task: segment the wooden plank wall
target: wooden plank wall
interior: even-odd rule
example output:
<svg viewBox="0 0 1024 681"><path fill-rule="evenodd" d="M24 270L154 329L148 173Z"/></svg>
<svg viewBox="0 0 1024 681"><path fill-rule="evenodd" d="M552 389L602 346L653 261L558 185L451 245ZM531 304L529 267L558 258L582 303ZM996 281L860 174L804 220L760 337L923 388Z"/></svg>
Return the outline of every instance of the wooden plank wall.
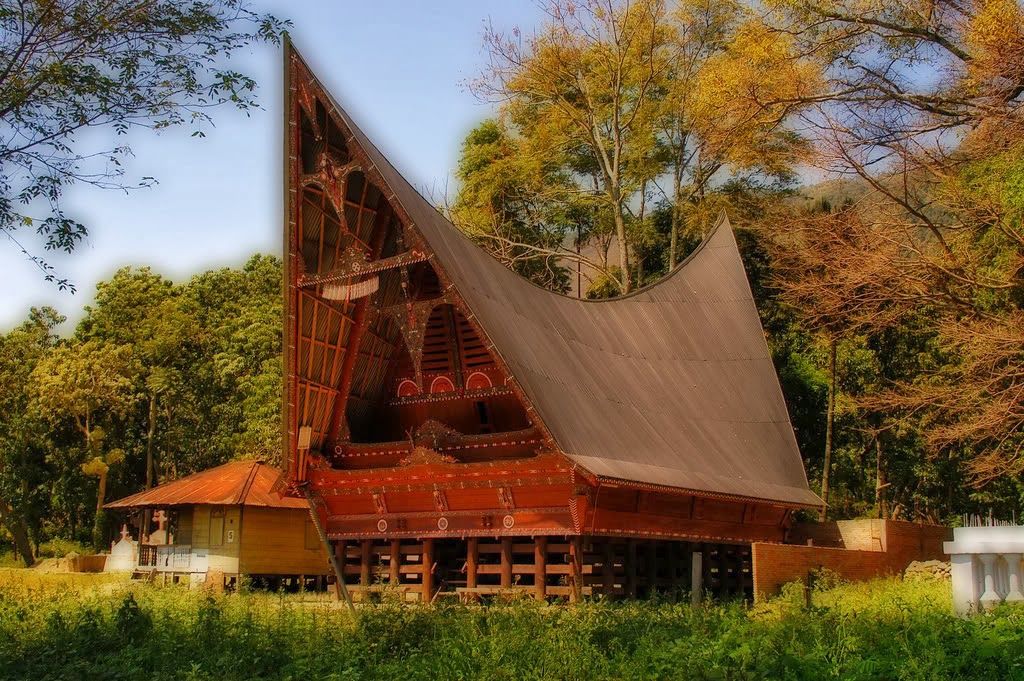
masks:
<svg viewBox="0 0 1024 681"><path fill-rule="evenodd" d="M239 559L239 572L251 575L298 575L315 576L332 574L322 543L316 542L311 549L306 540L306 523L310 523L308 511L300 509L274 509L248 506L244 509L241 548Z"/></svg>
<svg viewBox="0 0 1024 681"><path fill-rule="evenodd" d="M241 507L237 506L215 507L207 505L198 505L193 507L192 538L191 544L194 548L209 549L209 571L220 571L226 574L237 574L239 570L239 553L241 533ZM216 509L222 509L224 513L224 526L223 539L220 545L211 545L210 540L211 514ZM234 541L229 541L229 530L234 530Z"/></svg>

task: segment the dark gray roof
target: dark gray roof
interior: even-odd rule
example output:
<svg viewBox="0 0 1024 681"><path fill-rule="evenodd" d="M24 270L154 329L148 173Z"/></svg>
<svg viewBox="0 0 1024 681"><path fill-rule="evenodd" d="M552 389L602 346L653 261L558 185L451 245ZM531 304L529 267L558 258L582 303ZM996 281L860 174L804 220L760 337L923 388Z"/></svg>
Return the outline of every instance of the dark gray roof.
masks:
<svg viewBox="0 0 1024 681"><path fill-rule="evenodd" d="M588 471L603 478L805 506L821 506L821 500L810 491L783 396L732 231L724 212L702 245L672 273L655 284L627 296L604 301L579 300L541 289L501 265L449 222L404 179L337 104L332 102L358 143L392 192L430 248L523 390L562 451Z"/></svg>

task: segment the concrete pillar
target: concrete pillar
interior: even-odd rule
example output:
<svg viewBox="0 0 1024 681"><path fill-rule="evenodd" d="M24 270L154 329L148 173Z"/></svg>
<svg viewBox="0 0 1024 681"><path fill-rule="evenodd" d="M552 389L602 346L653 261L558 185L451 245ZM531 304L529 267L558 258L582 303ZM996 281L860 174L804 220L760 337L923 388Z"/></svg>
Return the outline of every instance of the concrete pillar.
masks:
<svg viewBox="0 0 1024 681"><path fill-rule="evenodd" d="M702 602L703 598L703 552L695 552L692 554L691 567L691 605L696 606Z"/></svg>
<svg viewBox="0 0 1024 681"><path fill-rule="evenodd" d="M982 608L989 608L999 604L1002 600L995 587L995 563L998 555L985 553L978 556L983 568L983 580L984 590L979 600Z"/></svg>
<svg viewBox="0 0 1024 681"><path fill-rule="evenodd" d="M1008 602L1017 602L1024 601L1024 594L1021 590L1021 568L1022 554L1004 554L1004 558L1008 565L1008 573L1009 589L1005 601Z"/></svg>

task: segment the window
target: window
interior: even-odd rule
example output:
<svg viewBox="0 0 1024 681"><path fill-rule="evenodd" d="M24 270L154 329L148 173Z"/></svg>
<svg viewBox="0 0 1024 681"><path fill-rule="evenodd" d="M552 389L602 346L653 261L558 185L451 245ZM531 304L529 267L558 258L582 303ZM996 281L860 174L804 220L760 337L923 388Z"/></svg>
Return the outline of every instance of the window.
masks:
<svg viewBox="0 0 1024 681"><path fill-rule="evenodd" d="M211 509L210 520L210 529L209 546L219 546L223 545L224 539L225 517L225 509L221 507Z"/></svg>

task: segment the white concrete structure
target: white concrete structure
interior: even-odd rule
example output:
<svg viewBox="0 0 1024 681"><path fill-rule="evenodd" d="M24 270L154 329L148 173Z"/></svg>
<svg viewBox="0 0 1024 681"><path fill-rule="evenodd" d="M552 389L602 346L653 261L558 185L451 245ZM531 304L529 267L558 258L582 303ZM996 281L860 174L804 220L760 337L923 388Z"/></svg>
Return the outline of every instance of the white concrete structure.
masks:
<svg viewBox="0 0 1024 681"><path fill-rule="evenodd" d="M121 539L116 542L112 542L110 554L106 561L104 571L108 572L125 571L130 571L134 570L137 564L138 556L138 543L132 540L126 526L122 526L121 535Z"/></svg>
<svg viewBox="0 0 1024 681"><path fill-rule="evenodd" d="M955 527L953 542L944 542L944 551L951 556L951 571L954 609L962 617L1002 603L1024 601L1022 590L1022 560L1024 556L1024 526Z"/></svg>

